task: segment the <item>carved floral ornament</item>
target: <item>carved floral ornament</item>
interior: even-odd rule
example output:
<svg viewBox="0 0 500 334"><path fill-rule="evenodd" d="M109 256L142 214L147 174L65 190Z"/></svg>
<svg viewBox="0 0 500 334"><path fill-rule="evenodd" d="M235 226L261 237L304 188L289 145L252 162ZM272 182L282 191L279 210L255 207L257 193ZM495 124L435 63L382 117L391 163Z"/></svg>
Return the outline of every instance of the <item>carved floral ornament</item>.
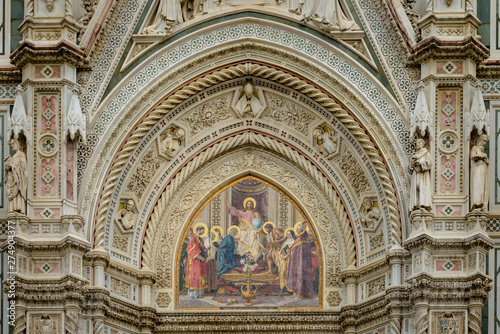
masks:
<svg viewBox="0 0 500 334"><path fill-rule="evenodd" d="M110 171L105 182L98 208L96 226L94 236L96 245L101 246L104 240L105 222L116 183L131 154L143 138L149 129L156 124L153 120L157 121L189 97L213 85L242 76L251 75L258 77L265 77L310 96L331 113L348 129L359 142L361 146L365 151L381 181L382 187L387 197L389 211L391 216L392 234L396 242L401 242L401 232L398 206L390 176L379 152L364 131L348 112L322 91L302 80L296 78L290 74L265 66L249 63L223 69L207 75L177 91L163 102L155 109L150 111L142 123L135 128L122 147L115 160L111 162Z"/></svg>

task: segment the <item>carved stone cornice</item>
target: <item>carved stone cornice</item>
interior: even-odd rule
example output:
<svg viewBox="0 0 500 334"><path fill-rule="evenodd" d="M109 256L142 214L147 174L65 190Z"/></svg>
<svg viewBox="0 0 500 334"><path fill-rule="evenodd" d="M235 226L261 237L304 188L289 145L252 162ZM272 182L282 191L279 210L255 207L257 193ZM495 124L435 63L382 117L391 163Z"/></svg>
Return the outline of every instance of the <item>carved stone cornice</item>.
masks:
<svg viewBox="0 0 500 334"><path fill-rule="evenodd" d="M61 278L42 279L38 278L34 279L21 276L17 276L16 293L16 303L23 301L24 304L39 307L44 304L49 305L58 304L62 305L67 304L83 304L85 300L84 291L87 287L88 281L74 277L74 276L67 275Z"/></svg>
<svg viewBox="0 0 500 334"><path fill-rule="evenodd" d="M409 299L409 291L407 287L403 285L393 286L386 289L386 293L385 297L387 305L388 311L392 314L401 314L409 312L412 305Z"/></svg>
<svg viewBox="0 0 500 334"><path fill-rule="evenodd" d="M151 282L153 285L156 281L157 275L152 271L146 268L140 269L135 268L124 264L119 262L114 259L110 258L107 267L106 271L120 276L124 275L134 280L138 285L142 281L147 282ZM89 259L93 257L92 254Z"/></svg>
<svg viewBox="0 0 500 334"><path fill-rule="evenodd" d="M469 236L464 234L464 238L436 238L425 233L423 233L409 239L405 243L405 247L411 252L424 248L431 250L457 250L464 252L476 247L480 247L486 250L493 248L493 241L487 236L485 234L479 233Z"/></svg>
<svg viewBox="0 0 500 334"><path fill-rule="evenodd" d="M406 288L409 292L409 299L411 303L420 302L441 302L444 300L463 303L464 302L478 299L483 301L489 296L487 292L491 290L491 285L492 279L484 274L475 274L471 276L462 277L455 275L452 277L434 277L426 273L421 273L408 279Z"/></svg>
<svg viewBox="0 0 500 334"><path fill-rule="evenodd" d="M411 54L408 58L408 66L420 64L431 58L437 59L462 58L469 58L478 63L480 63L489 57L489 49L474 36L468 36L461 40L441 40L433 36L424 40L415 46Z"/></svg>
<svg viewBox="0 0 500 334"><path fill-rule="evenodd" d="M69 235L61 239L55 240L28 240L22 237L16 237L16 247L17 251L23 251L27 253L34 253L61 252L66 251L71 249L72 250L80 252L87 252L90 248L90 244L86 240L80 239L70 235ZM8 244L4 242L0 246L0 248L4 248Z"/></svg>
<svg viewBox="0 0 500 334"><path fill-rule="evenodd" d="M365 301L359 302L355 305L349 305L342 307L341 312L342 323L341 324L344 332L355 332L365 328L379 324L389 320L389 313L386 304L387 304L385 296L381 296Z"/></svg>
<svg viewBox="0 0 500 334"><path fill-rule="evenodd" d="M154 333L161 334L169 333L190 332L217 333L225 332L244 333L267 332L278 332L282 333L299 331L319 333L342 333L341 321L339 313L321 311L304 313L299 311L273 312L265 312L261 311L255 312L236 311L229 314L222 314L219 312L196 312L166 313L158 314L157 325Z"/></svg>
<svg viewBox="0 0 500 334"><path fill-rule="evenodd" d="M141 307L136 305L131 304L113 297L111 297L109 301L109 308L107 309L106 318L111 321L115 323L124 325L138 329L141 324Z"/></svg>
<svg viewBox="0 0 500 334"><path fill-rule="evenodd" d="M83 294L85 298L85 303L83 307L87 315L92 315L103 316L109 312L110 296L110 291L103 287L88 286Z"/></svg>
<svg viewBox="0 0 500 334"><path fill-rule="evenodd" d="M341 279L345 282L353 278L354 278L356 282L359 278L367 276L374 275L390 270L389 264L387 256L367 264L360 268L349 268L349 267L342 271L341 275Z"/></svg>
<svg viewBox="0 0 500 334"><path fill-rule="evenodd" d="M28 63L59 63L63 62L68 63L80 68L88 67L88 62L84 57L83 51L75 46L75 45L64 40L63 40L53 45L39 46L29 42L25 41L12 52L10 56L11 62L19 68L23 68Z"/></svg>
<svg viewBox="0 0 500 334"><path fill-rule="evenodd" d="M11 65L0 65L0 84L5 84L20 83L22 80L22 76L21 71L18 67Z"/></svg>
<svg viewBox="0 0 500 334"><path fill-rule="evenodd" d="M481 79L485 79L498 78L500 75L500 60L485 60L477 67L476 74L477 78Z"/></svg>

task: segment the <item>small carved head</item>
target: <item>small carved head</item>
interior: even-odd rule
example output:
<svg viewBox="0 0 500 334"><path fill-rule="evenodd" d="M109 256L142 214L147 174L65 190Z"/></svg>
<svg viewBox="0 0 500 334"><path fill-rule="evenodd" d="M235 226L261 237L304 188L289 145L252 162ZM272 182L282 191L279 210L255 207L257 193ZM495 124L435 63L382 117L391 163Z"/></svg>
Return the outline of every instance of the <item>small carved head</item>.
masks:
<svg viewBox="0 0 500 334"><path fill-rule="evenodd" d="M134 209L135 205L135 203L133 199L128 199L125 203L124 208L129 211L132 211Z"/></svg>
<svg viewBox="0 0 500 334"><path fill-rule="evenodd" d="M13 151L15 152L19 151L21 146L20 147L20 143L18 139L13 138L13 139L10 140L10 144Z"/></svg>
<svg viewBox="0 0 500 334"><path fill-rule="evenodd" d="M318 140L321 140L323 138L324 130L321 128L317 128L313 130L313 137Z"/></svg>
<svg viewBox="0 0 500 334"><path fill-rule="evenodd" d="M243 89L248 100L249 99L250 99L254 90L254 88L251 82L247 82L244 87Z"/></svg>
<svg viewBox="0 0 500 334"><path fill-rule="evenodd" d="M185 135L185 133L184 129L180 128L177 128L174 133L174 139L179 140L180 140L184 139Z"/></svg>
<svg viewBox="0 0 500 334"><path fill-rule="evenodd" d="M418 150L422 149L425 145L425 141L421 138L420 138L418 139L417 139L416 143L416 147Z"/></svg>
<svg viewBox="0 0 500 334"><path fill-rule="evenodd" d="M486 144L489 139L489 138L486 134L482 134L484 135L479 136L477 140L477 145L483 146L486 145Z"/></svg>
<svg viewBox="0 0 500 334"><path fill-rule="evenodd" d="M371 199L371 198L368 197L364 199L362 203L362 209L364 210L368 210L372 208L373 207L373 203Z"/></svg>

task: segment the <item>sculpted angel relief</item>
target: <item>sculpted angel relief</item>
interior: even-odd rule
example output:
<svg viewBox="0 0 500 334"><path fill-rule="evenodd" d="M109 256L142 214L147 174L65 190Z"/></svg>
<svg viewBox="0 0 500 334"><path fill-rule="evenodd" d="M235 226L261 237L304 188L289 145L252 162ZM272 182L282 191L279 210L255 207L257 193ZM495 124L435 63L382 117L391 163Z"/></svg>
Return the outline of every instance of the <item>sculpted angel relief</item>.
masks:
<svg viewBox="0 0 500 334"><path fill-rule="evenodd" d="M247 178L238 182L215 196L201 209L188 227L178 253L177 290L179 308L271 307L284 308L305 307L320 307L319 296L321 292L321 277L320 270L321 256L317 239L300 209L284 195L272 187L254 178Z"/></svg>

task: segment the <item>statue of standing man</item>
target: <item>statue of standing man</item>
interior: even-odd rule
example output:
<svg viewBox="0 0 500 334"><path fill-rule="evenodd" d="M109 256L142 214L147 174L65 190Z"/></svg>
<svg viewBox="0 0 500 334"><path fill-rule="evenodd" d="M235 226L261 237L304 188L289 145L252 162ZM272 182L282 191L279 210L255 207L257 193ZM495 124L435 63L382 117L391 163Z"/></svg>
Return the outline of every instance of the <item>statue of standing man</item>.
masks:
<svg viewBox="0 0 500 334"><path fill-rule="evenodd" d="M470 190L471 210L479 209L486 212L488 205L489 190L488 177L489 162L487 154L483 151L488 140L488 135L483 134L478 137L474 146L472 147L471 152Z"/></svg>
<svg viewBox="0 0 500 334"><path fill-rule="evenodd" d="M27 191L28 175L26 155L24 153L21 149L20 142L16 139L11 139L10 143L14 156L5 158L5 182L7 197L9 202L8 211L11 212L18 212L24 214L26 213L26 203Z"/></svg>
<svg viewBox="0 0 500 334"><path fill-rule="evenodd" d="M425 142L423 139L419 138L416 143L417 152L411 157L409 170L411 174L411 185L410 206L410 210L417 209L424 209L429 211L431 208L431 176L432 158L430 152L425 146Z"/></svg>

